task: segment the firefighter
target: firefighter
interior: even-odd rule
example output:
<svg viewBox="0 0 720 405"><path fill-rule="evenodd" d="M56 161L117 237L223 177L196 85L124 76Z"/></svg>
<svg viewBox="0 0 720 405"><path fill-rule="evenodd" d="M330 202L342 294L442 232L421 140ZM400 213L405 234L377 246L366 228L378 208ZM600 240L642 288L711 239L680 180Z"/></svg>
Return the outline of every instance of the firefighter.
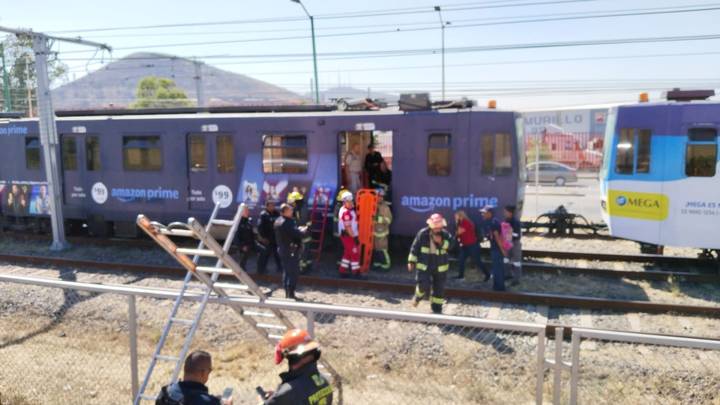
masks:
<svg viewBox="0 0 720 405"><path fill-rule="evenodd" d="M312 338L306 330L292 329L287 332L275 347L275 363L279 364L286 358L288 362L289 370L279 375L282 381L276 391L265 393L261 398L260 405L331 405L333 401L333 388L318 370L317 363L321 355L319 343Z"/></svg>
<svg viewBox="0 0 720 405"><path fill-rule="evenodd" d="M353 206L353 196L351 192L346 192L341 195L342 203L343 204L338 213L338 230L343 246L343 255L340 263L339 270L341 277L347 277L351 272L354 277L358 275L360 270L359 257L359 239L357 214Z"/></svg>
<svg viewBox="0 0 720 405"><path fill-rule="evenodd" d="M426 222L428 226L418 232L412 244L408 258L408 272L416 271L416 288L413 306L417 307L420 301L429 295L432 311L437 314L442 313L442 307L444 303L444 291L447 272L449 268L449 250L452 236L445 230L447 224L442 215L434 212Z"/></svg>
<svg viewBox="0 0 720 405"><path fill-rule="evenodd" d="M313 258L312 255L312 250L310 249L313 238L311 228L312 224L313 223L309 222L305 225L308 230L304 235L302 239L300 258L300 274L305 274L309 273L312 269Z"/></svg>
<svg viewBox="0 0 720 405"><path fill-rule="evenodd" d="M304 206L304 196L300 189L296 186L292 187L292 192L289 193L287 199L287 203L293 206L294 208L295 219L300 222L302 213L301 212Z"/></svg>
<svg viewBox="0 0 720 405"><path fill-rule="evenodd" d="M389 232L393 217L388 203L384 199L384 189L380 188L377 191L377 206L374 224L374 239L373 246L374 250L373 259L373 266L376 270L384 272L390 271L391 265L391 259L388 251L389 245Z"/></svg>

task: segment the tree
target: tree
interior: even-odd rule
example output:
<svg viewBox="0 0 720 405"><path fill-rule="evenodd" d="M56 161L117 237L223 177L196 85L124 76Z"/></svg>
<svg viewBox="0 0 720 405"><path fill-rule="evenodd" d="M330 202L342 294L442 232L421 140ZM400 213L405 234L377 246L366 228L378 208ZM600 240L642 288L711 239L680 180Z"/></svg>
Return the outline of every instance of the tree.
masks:
<svg viewBox="0 0 720 405"><path fill-rule="evenodd" d="M188 107L193 105L186 95L185 91L178 87L172 79L160 77L151 76L141 79L137 86L136 93L136 101L130 105L130 108L161 108Z"/></svg>
<svg viewBox="0 0 720 405"><path fill-rule="evenodd" d="M27 111L28 107L27 96L28 98L28 86L31 90L31 97L33 104L37 102L35 96L37 84L34 60L34 53L32 47L32 40L27 37L19 37L15 35L8 35L2 42L6 65L9 78L9 86L12 100L12 104L10 110L17 111ZM67 75L68 67L57 59L57 53L50 53L48 60L48 71L51 86L67 79Z"/></svg>

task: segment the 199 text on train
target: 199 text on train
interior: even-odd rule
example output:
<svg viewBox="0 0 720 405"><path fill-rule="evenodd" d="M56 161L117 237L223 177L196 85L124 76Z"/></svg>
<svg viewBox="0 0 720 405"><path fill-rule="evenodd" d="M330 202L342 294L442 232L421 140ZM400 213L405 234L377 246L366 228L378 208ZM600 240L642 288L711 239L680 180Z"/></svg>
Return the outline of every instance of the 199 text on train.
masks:
<svg viewBox="0 0 720 405"><path fill-rule="evenodd" d="M95 235L135 235L134 219L138 212L146 213L164 222L190 216L204 216L218 200L225 206L245 201L256 209L267 199L284 201L293 188L305 189L308 203L318 189L333 197L342 184L344 157L353 146L364 156L368 144L374 141L392 173L391 192L395 220L392 225L393 235L412 236L431 210L450 217L454 210L464 208L474 217L483 205L522 204L524 159L521 122L517 113L504 111L463 109L447 111L402 112L388 110L369 112L208 113L168 115L141 115L60 117L57 122L61 145L63 205L66 221L75 226L86 222ZM36 119L17 119L0 124L0 190L3 216L45 221L49 207Z"/></svg>

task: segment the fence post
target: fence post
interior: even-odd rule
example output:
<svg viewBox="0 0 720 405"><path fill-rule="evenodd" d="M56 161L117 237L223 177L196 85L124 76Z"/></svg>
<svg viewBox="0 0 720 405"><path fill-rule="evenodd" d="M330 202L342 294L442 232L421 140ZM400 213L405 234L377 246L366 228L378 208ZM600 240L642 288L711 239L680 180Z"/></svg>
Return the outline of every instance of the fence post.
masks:
<svg viewBox="0 0 720 405"><path fill-rule="evenodd" d="M570 392L570 405L577 405L578 389L580 353L580 348L581 338L579 333L573 330L572 337L571 360L571 369Z"/></svg>
<svg viewBox="0 0 720 405"><path fill-rule="evenodd" d="M306 312L307 326L307 331L310 336L314 339L315 337L314 327L315 319L315 313L311 311Z"/></svg>
<svg viewBox="0 0 720 405"><path fill-rule="evenodd" d="M132 402L136 398L139 389L138 370L137 347L137 327L136 304L136 300L134 295L128 295L128 301L129 321L128 325L129 331L130 359L131 377L131 382Z"/></svg>
<svg viewBox="0 0 720 405"><path fill-rule="evenodd" d="M538 333L537 338L537 354L536 387L536 405L542 405L543 403L544 374L546 361L545 356L545 350L546 330L544 329Z"/></svg>
<svg viewBox="0 0 720 405"><path fill-rule="evenodd" d="M555 348L554 371L553 394L553 404L558 405L561 403L561 387L563 362L562 355L563 336L564 328L558 326L555 330Z"/></svg>

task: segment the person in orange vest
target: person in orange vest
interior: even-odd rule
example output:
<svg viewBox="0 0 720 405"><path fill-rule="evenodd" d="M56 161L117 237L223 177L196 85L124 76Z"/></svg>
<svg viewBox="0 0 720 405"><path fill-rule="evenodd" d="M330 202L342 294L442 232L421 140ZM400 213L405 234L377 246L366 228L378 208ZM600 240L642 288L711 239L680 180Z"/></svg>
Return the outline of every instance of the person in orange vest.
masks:
<svg viewBox="0 0 720 405"><path fill-rule="evenodd" d="M360 252L357 214L353 206L353 196L351 192L346 192L341 195L343 205L338 214L338 230L343 246L343 255L340 263L339 270L341 277L347 277L351 272L354 277L358 275L360 270L359 255Z"/></svg>

